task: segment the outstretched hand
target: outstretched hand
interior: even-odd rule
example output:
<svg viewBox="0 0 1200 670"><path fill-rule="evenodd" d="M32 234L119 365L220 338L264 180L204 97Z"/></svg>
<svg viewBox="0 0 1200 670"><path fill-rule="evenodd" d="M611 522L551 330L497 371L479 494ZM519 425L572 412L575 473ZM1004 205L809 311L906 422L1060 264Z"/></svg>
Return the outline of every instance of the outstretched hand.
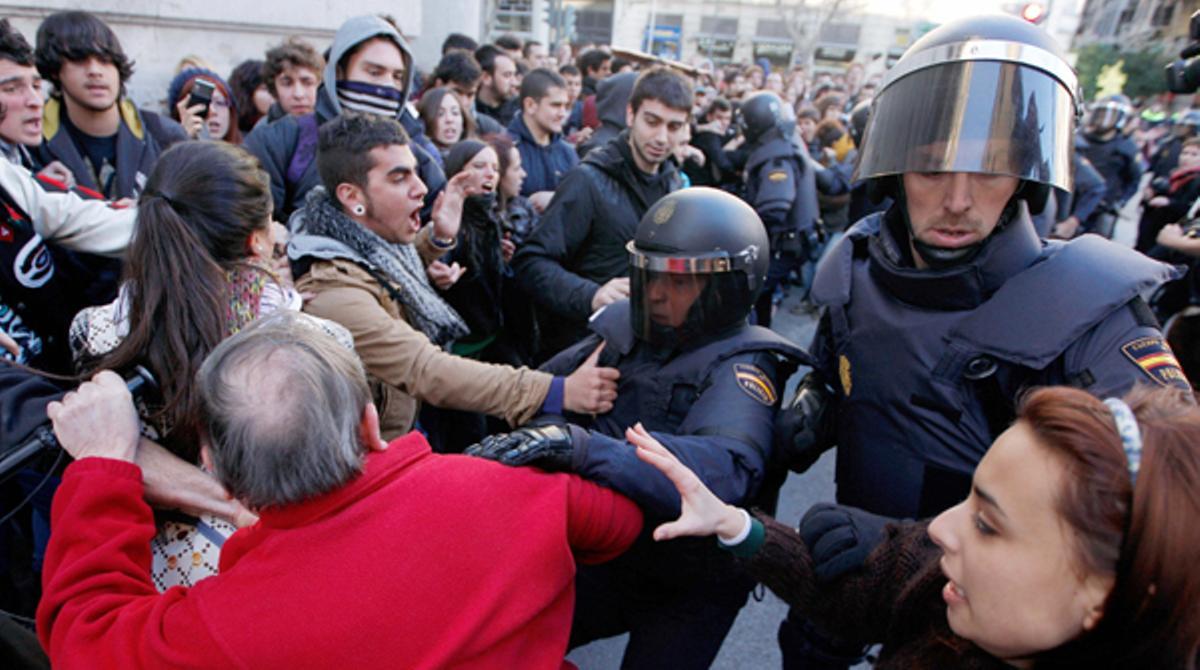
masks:
<svg viewBox="0 0 1200 670"><path fill-rule="evenodd" d="M431 217L434 227L434 235L441 239L456 239L460 228L465 199L471 194L469 181L472 174L466 170L456 175L447 182L442 192L438 194L431 211Z"/></svg>
<svg viewBox="0 0 1200 670"><path fill-rule="evenodd" d="M737 507L724 503L704 485L694 472L681 463L679 459L648 433L640 422L626 431L626 439L636 447L638 458L660 470L675 486L681 496L681 516L674 521L660 525L652 532L656 542L680 537L717 535L723 539L732 539L738 535L744 524L744 518Z"/></svg>

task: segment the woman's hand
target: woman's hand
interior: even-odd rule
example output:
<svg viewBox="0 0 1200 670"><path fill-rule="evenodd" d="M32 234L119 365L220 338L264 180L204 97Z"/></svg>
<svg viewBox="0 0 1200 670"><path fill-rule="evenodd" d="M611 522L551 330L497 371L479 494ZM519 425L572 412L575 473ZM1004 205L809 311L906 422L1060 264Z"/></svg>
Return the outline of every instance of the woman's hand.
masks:
<svg viewBox="0 0 1200 670"><path fill-rule="evenodd" d="M657 542L687 536L707 536L715 534L727 541L737 536L743 530L744 518L739 509L720 500L701 482L699 478L660 443L647 432L640 422L626 431L626 439L635 446L640 459L658 469L672 481L681 496L681 515L677 520L658 526L652 535Z"/></svg>
<svg viewBox="0 0 1200 670"><path fill-rule="evenodd" d="M515 243L512 241L509 233L505 233L505 236L500 241L500 246L503 260L505 263L509 263L515 253L516 247Z"/></svg>
<svg viewBox="0 0 1200 670"><path fill-rule="evenodd" d="M176 103L176 109L179 115L180 123L190 139L197 139L200 135L201 131L207 120L201 114L206 107L200 104L194 105L190 108L186 106L189 98L185 98Z"/></svg>

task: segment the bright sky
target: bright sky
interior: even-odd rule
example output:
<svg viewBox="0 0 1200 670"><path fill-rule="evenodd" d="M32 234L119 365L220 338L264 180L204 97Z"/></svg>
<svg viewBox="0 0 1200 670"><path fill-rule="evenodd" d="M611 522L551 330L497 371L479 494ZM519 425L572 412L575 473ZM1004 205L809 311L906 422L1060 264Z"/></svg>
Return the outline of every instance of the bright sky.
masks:
<svg viewBox="0 0 1200 670"><path fill-rule="evenodd" d="M939 23L974 15L999 12L1005 4L1012 4L1003 0L865 0L865 11L870 13L897 16L913 19L924 19L934 23Z"/></svg>

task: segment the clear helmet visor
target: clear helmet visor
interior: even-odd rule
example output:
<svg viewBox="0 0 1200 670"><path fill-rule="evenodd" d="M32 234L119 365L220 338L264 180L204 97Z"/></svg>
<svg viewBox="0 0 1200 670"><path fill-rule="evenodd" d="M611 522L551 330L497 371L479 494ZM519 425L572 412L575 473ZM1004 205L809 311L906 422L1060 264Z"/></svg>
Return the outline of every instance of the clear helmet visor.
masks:
<svg viewBox="0 0 1200 670"><path fill-rule="evenodd" d="M1042 70L1007 61L967 60L916 70L886 87L875 99L854 179L858 180L914 172L964 172L1011 176L1071 191L1073 181L1072 152L1076 113L1073 96L1060 81Z"/></svg>

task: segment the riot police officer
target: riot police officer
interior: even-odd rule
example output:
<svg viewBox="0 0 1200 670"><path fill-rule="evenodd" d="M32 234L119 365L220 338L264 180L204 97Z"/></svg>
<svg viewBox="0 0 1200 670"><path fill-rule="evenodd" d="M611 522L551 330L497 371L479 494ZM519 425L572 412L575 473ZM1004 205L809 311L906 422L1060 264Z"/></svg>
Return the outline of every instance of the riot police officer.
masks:
<svg viewBox="0 0 1200 670"><path fill-rule="evenodd" d="M1102 204L1083 225L1084 232L1092 232L1111 239L1120 208L1137 192L1142 171L1136 144L1124 132L1133 114L1132 104L1124 95L1114 95L1097 102L1089 110L1084 127L1077 136L1075 145L1076 151L1086 158L1105 179L1106 195Z"/></svg>
<svg viewBox="0 0 1200 670"><path fill-rule="evenodd" d="M506 463L572 471L625 494L644 508L646 534L630 552L608 565L580 568L571 645L575 646L628 631L631 636L622 668L708 668L752 585L710 541L652 542L648 530L679 513L680 497L669 481L637 458L624 432L639 421L727 501L771 507L782 479L768 478L774 421L783 385L798 364L809 360L804 352L770 330L745 323L766 276L769 253L768 237L756 212L734 196L712 188L691 188L665 196L644 215L630 244L631 298L606 307L591 319L592 336L547 361L546 371L576 366L603 341L602 364L618 368L621 374L613 410L600 416L545 416L510 434L491 437L466 452Z"/></svg>
<svg viewBox="0 0 1200 670"><path fill-rule="evenodd" d="M1053 40L1039 28L1014 18L995 15L946 23L915 42L888 74L869 120L856 177L895 199L893 207L857 222L822 261L813 285L812 297L824 310L811 348L817 366L780 422L794 468L803 469L824 449L837 444L837 501L888 517L928 517L966 498L974 467L990 443L1011 422L1015 400L1025 387L1069 383L1102 397L1119 395L1136 383L1186 386L1186 381L1139 293L1177 274L1175 269L1093 235L1066 242L1045 242L1036 236L1029 214L1043 208L1049 188L1071 191L1072 136L1076 119L1076 77ZM806 645L792 619L779 631L787 667L812 667L797 663L792 651ZM854 649L853 631L824 631L840 639L843 652Z"/></svg>
<svg viewBox="0 0 1200 670"><path fill-rule="evenodd" d="M816 260L820 250L818 189L827 196L848 192L848 183L834 171L823 169L809 158L807 151L796 136L794 114L791 107L771 91L762 91L745 98L740 109L742 128L750 152L745 168L746 198L761 218L769 233L772 255L765 286L755 307L756 321L759 325L770 327L773 293L780 282L794 269L798 269L807 260Z"/></svg>

